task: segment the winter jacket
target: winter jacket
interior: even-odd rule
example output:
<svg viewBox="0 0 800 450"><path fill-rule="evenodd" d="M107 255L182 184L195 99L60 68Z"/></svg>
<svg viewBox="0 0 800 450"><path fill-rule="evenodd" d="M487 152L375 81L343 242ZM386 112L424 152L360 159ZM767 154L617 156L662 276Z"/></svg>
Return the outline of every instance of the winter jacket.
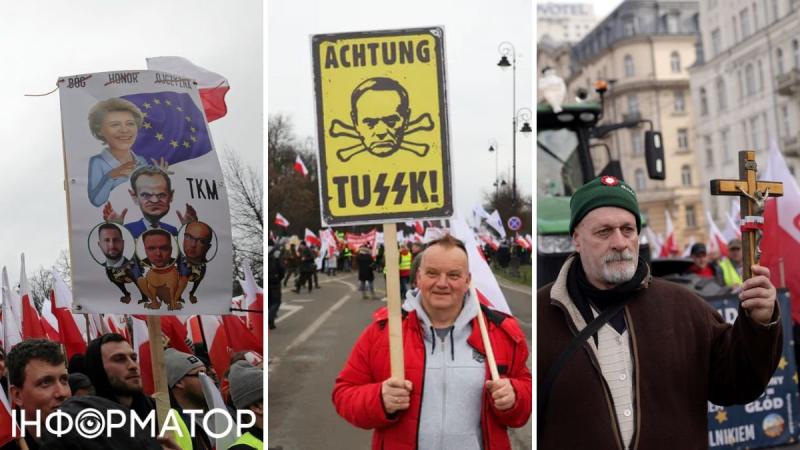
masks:
<svg viewBox="0 0 800 450"><path fill-rule="evenodd" d="M421 401L425 387L426 350L423 325L415 310L408 313L403 320L402 328L405 376L413 385L409 409L388 417L383 408L381 396L381 383L391 377L386 308L382 308L358 340L345 366L337 378L333 393L333 401L338 413L353 425L366 429L373 429L372 450L415 450L418 445L420 423ZM527 423L531 410L531 375L526 365L528 350L525 337L516 321L512 317L483 307L498 369L502 377L509 378L515 391L516 403L506 411L496 411L487 390L483 388L480 416L480 424L484 450L507 450L511 448L506 427L520 427ZM479 357L485 358L485 352L476 318L471 324L473 330L466 341ZM491 377L487 362L485 370L485 380Z"/></svg>
<svg viewBox="0 0 800 450"><path fill-rule="evenodd" d="M736 322L731 326L704 300L677 284L655 278L649 286L636 292L624 308L633 368L634 429L629 448L647 450L708 449L707 401L722 405L747 403L761 396L781 357L782 336L777 303L772 323L766 326L753 322L741 308ZM609 386L600 371L594 340L589 338L567 361L552 385L546 410L541 418L537 448L544 450L566 450L575 449L614 450L623 448ZM537 380L544 380L550 368L571 340L586 324L567 292L568 259L555 282L538 290L537 307Z"/></svg>

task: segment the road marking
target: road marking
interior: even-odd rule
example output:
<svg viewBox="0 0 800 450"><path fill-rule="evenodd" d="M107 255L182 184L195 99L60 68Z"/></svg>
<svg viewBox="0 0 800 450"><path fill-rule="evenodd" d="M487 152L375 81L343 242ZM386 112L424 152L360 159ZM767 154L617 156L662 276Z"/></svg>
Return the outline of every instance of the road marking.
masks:
<svg viewBox="0 0 800 450"><path fill-rule="evenodd" d="M292 300L291 303L307 303L314 302L314 300L312 299L295 299L297 300Z"/></svg>
<svg viewBox="0 0 800 450"><path fill-rule="evenodd" d="M330 316L351 298L350 294L346 294L327 310L322 314L286 347L284 354L288 354L294 348L302 344L315 333Z"/></svg>
<svg viewBox="0 0 800 450"><path fill-rule="evenodd" d="M275 320L275 323L279 323L297 312L303 308L303 306L297 306L289 304L282 304L280 308L279 307L279 312L281 312L280 317Z"/></svg>

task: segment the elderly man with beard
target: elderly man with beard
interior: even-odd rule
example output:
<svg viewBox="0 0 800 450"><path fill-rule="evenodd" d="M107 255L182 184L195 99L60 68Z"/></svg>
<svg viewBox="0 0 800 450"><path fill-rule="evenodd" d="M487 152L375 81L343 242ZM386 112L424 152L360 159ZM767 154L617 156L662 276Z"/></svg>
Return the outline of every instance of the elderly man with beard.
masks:
<svg viewBox="0 0 800 450"><path fill-rule="evenodd" d="M782 356L782 335L775 289L769 280L769 269L753 264L753 277L743 283L738 316L733 325L727 324L718 313L701 298L678 284L652 278L647 262L639 257L640 214L636 194L627 184L613 177L601 176L575 191L570 203L571 214L570 229L576 253L567 259L555 282L538 290L538 449L647 449L708 448L707 401L720 405L748 403L761 395ZM593 323L598 316L608 321Z"/></svg>

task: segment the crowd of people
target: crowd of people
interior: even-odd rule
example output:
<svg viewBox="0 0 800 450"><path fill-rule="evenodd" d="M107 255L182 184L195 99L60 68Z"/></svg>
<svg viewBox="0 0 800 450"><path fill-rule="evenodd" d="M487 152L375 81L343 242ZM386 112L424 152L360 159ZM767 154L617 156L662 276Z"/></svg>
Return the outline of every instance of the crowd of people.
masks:
<svg viewBox="0 0 800 450"><path fill-rule="evenodd" d="M199 376L206 374L221 390L231 417L236 417L236 410L251 410L256 422L228 449L239 450L263 448L264 407L263 402L263 368L260 362L255 366L246 360L246 351L232 354L230 366L224 375L215 373L203 345L196 345L193 355L170 348L165 349L164 364L169 392L170 407L177 412L177 421L181 431L170 437L158 438L144 428L132 434L129 428L116 428L90 440L75 429L63 434L54 434L44 426L46 419L57 410L75 419L81 411L91 408L102 412L117 410L126 415L133 410L139 418L144 418L156 408L154 399L144 393L143 379L137 354L129 342L121 334L107 333L90 341L85 354L75 354L68 360L58 342L42 339L26 339L13 347L0 365L3 373L0 381L9 393L9 401L28 422L24 439L28 449L133 449L210 450L216 445L205 431L202 416L186 414L188 410L210 411ZM21 449L21 443L15 440L3 446L0 450ZM195 424L190 426L193 416Z"/></svg>

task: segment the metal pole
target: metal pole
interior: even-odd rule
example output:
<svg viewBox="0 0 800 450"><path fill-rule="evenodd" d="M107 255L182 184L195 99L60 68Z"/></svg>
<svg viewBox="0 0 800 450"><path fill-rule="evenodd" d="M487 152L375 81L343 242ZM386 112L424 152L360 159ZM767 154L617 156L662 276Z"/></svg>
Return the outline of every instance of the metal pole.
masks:
<svg viewBox="0 0 800 450"><path fill-rule="evenodd" d="M513 112L512 127L512 210L516 205L516 197L517 193L516 188L516 119L516 106L515 102L516 98L516 57L515 50L512 45L512 108Z"/></svg>

